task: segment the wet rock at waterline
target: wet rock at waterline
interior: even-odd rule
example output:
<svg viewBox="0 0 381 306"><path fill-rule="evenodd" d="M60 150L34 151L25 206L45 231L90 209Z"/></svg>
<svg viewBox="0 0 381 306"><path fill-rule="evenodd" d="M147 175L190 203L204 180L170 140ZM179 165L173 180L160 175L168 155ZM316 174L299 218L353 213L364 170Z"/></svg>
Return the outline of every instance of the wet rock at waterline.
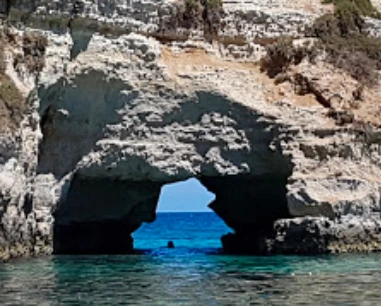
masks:
<svg viewBox="0 0 381 306"><path fill-rule="evenodd" d="M381 154L377 149L379 131L375 125L371 131L362 122L376 122L380 119L373 102L380 98L380 84L363 92L368 99L352 110L351 123L339 125L336 117L357 101L352 101L359 84L348 75L327 63L302 63L291 71L287 82L275 83L253 63L264 55L263 44L252 42L254 35L271 38L280 34L294 36L328 8L317 3L315 10L303 11L303 3L283 4L281 9L266 1L251 5L224 3L224 27L216 33L205 33L206 24L195 27L174 29L168 26L176 7L170 2L122 2L108 6L85 2L74 9L69 1L40 1L31 6L25 1L17 1L3 12L8 24L2 23L1 83L13 90L12 103L0 94L0 258L58 253L129 253L134 248L131 234L144 222L153 222L161 186L195 177L217 197L209 206L236 232L221 239L227 251L250 253L316 253L379 250ZM294 88L304 85L310 89L302 94ZM235 27L238 21L242 23L242 29ZM350 82L338 82L344 77Z"/></svg>

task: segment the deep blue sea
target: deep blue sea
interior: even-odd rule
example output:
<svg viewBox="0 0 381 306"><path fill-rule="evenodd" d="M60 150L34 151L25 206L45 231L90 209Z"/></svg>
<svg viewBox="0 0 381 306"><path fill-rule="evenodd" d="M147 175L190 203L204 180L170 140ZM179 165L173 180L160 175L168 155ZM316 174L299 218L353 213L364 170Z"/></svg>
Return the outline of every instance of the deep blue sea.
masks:
<svg viewBox="0 0 381 306"><path fill-rule="evenodd" d="M176 252L201 252L203 253L218 252L222 247L220 239L222 235L232 231L215 213L211 212L184 213L178 212L176 213L158 213L156 221L152 223L145 223L138 231L133 234L135 248L139 250L147 249L156 252L162 252L163 246L166 250L167 241L174 241Z"/></svg>
<svg viewBox="0 0 381 306"><path fill-rule="evenodd" d="M269 257L247 256L227 256L219 253L221 235L230 230L213 213L181 213L165 214L158 214L157 222L146 224L134 235L136 247L141 250L140 254L120 256L56 256L27 260L20 260L5 264L0 264L0 305L186 305L225 306L240 305L381 305L381 254L302 257L292 256L273 256ZM165 248L168 240L172 240L176 246L173 250Z"/></svg>

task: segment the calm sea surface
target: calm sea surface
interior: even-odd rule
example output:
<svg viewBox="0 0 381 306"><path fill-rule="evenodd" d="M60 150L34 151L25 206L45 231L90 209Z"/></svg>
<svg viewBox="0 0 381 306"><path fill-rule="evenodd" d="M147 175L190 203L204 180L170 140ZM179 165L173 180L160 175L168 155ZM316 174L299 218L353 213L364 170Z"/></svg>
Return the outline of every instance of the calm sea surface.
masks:
<svg viewBox="0 0 381 306"><path fill-rule="evenodd" d="M0 305L207 305L216 306L249 305L381 305L381 254L309 257L284 256L262 257L228 256L219 254L219 237L229 230L213 213L187 213L165 214L158 214L158 220L154 224L145 225L134 235L136 247L144 252L138 255L118 256L57 256L14 262L0 265ZM175 249L165 249L168 240L172 240L176 245Z"/></svg>

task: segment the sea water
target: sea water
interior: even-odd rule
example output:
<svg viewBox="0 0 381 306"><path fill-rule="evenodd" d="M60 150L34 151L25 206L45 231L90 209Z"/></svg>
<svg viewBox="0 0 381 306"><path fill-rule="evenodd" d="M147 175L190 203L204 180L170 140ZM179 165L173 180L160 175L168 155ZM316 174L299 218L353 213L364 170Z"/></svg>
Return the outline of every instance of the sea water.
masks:
<svg viewBox="0 0 381 306"><path fill-rule="evenodd" d="M228 256L220 253L220 236L230 230L212 213L175 213L173 214L159 214L156 222L145 225L134 234L135 244L140 251L134 255L112 256L56 256L27 260L19 260L0 265L0 305L196 305L330 305L381 305L381 254L355 255L315 256L302 257L294 256ZM176 247L172 249L165 248L168 240L172 240Z"/></svg>

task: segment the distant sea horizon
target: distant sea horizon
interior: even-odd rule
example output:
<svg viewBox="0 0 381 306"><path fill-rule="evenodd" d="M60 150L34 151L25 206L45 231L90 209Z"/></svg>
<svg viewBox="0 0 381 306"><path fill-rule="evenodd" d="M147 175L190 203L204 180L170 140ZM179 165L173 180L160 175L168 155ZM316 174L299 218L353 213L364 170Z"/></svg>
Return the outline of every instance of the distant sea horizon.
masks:
<svg viewBox="0 0 381 306"><path fill-rule="evenodd" d="M149 223L144 223L137 231L133 233L134 243L135 249L156 249L167 246L168 241L173 241L176 247L187 247L191 249L218 249L222 248L220 239L222 235L232 231L213 211L192 211L188 212L182 211L158 211L155 222Z"/></svg>
<svg viewBox="0 0 381 306"><path fill-rule="evenodd" d="M201 211L203 210L199 210L191 211L193 210L188 211L172 210L166 210L162 211L158 211L156 212L157 214L162 213L209 213L216 214L211 210L207 210Z"/></svg>

